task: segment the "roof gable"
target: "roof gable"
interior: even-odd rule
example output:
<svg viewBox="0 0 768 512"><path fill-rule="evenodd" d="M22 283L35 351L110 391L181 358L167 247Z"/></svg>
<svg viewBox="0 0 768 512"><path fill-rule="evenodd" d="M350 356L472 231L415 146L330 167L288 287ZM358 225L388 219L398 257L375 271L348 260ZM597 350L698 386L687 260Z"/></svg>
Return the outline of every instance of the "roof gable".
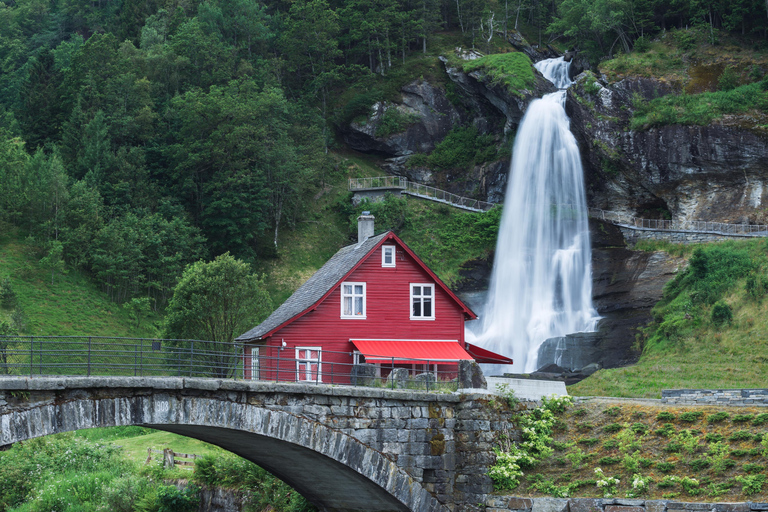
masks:
<svg viewBox="0 0 768 512"><path fill-rule="evenodd" d="M393 240L411 256L418 266L425 270L435 282L439 286L455 301L469 319L478 318L413 252L404 242L390 230L380 235L368 238L361 244L354 244L342 248L300 287L262 323L235 339L240 342L256 340L266 337L317 307L336 287L340 283L369 257L387 240Z"/></svg>

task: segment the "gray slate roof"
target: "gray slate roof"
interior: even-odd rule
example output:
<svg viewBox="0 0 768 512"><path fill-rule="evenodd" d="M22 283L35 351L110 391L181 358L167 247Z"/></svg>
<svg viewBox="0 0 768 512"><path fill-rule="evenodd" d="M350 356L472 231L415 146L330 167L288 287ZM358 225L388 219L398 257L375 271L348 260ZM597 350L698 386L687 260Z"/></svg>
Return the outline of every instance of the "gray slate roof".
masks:
<svg viewBox="0 0 768 512"><path fill-rule="evenodd" d="M330 290L381 241L382 241L389 232L369 238L360 245L356 244L344 247L337 252L326 264L314 274L262 323L249 331L239 336L235 341L243 342L258 339L279 326L312 306Z"/></svg>

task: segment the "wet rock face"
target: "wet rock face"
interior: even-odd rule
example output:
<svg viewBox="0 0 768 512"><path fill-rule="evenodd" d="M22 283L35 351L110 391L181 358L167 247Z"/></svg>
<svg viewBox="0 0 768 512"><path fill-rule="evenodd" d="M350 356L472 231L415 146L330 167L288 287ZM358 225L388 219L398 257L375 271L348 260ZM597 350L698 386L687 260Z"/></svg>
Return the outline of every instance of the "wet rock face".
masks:
<svg viewBox="0 0 768 512"><path fill-rule="evenodd" d="M648 218L670 217L676 220L706 220L735 223L742 222L754 217L768 199L768 136L733 119L706 126L690 126L674 125L635 131L629 129L634 103L669 94L673 89L668 85L651 79L627 79L609 86L582 74L567 95L566 109L571 121L571 128L580 145L590 205Z"/></svg>

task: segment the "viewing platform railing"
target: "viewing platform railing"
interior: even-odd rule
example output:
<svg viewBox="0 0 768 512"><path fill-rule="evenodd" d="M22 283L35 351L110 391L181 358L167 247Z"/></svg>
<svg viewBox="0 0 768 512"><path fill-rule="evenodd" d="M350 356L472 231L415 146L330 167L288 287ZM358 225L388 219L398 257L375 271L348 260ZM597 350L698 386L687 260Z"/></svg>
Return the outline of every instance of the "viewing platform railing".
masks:
<svg viewBox="0 0 768 512"><path fill-rule="evenodd" d="M362 178L350 178L349 183L349 191L355 191L385 189L401 189L402 193L450 205L459 208L471 211L482 212L490 210L494 204L450 193L444 190L410 181L402 177L390 176Z"/></svg>
<svg viewBox="0 0 768 512"><path fill-rule="evenodd" d="M618 225L639 229L645 229L663 231L677 231L707 233L726 235L751 236L755 237L768 236L768 225L760 224L731 224L715 222L690 220L686 221L680 221L660 219L648 219L632 216L624 213L593 208L588 208L589 217L597 218Z"/></svg>
<svg viewBox="0 0 768 512"><path fill-rule="evenodd" d="M458 363L436 360L368 355L375 364L365 364L363 355L354 353L289 347L272 347L248 345L197 340L182 340L65 336L0 336L0 377L90 376L189 377L317 384L329 384L450 391L457 389Z"/></svg>

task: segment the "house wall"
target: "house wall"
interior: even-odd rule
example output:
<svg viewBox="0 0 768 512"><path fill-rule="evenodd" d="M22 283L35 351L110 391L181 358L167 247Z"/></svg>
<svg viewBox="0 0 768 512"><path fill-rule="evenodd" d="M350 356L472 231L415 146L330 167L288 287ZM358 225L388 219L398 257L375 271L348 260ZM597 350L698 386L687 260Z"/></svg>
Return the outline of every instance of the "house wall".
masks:
<svg viewBox="0 0 768 512"><path fill-rule="evenodd" d="M267 349L262 349L261 378L269 380L296 380L295 347L319 347L323 348L322 363L323 383L348 383L352 362L351 352L355 349L349 339L365 338L447 340L464 341L464 313L457 303L435 282L435 320L410 320L410 283L434 283L427 272L420 267L406 251L397 245L396 252L396 268L381 267L381 247L377 248L344 282L366 282L366 319L341 319L341 290L339 284L319 306L267 338ZM280 375L275 372L280 357ZM383 245L396 245L393 239ZM280 350L283 340L286 348ZM441 365L440 372L448 365Z"/></svg>

